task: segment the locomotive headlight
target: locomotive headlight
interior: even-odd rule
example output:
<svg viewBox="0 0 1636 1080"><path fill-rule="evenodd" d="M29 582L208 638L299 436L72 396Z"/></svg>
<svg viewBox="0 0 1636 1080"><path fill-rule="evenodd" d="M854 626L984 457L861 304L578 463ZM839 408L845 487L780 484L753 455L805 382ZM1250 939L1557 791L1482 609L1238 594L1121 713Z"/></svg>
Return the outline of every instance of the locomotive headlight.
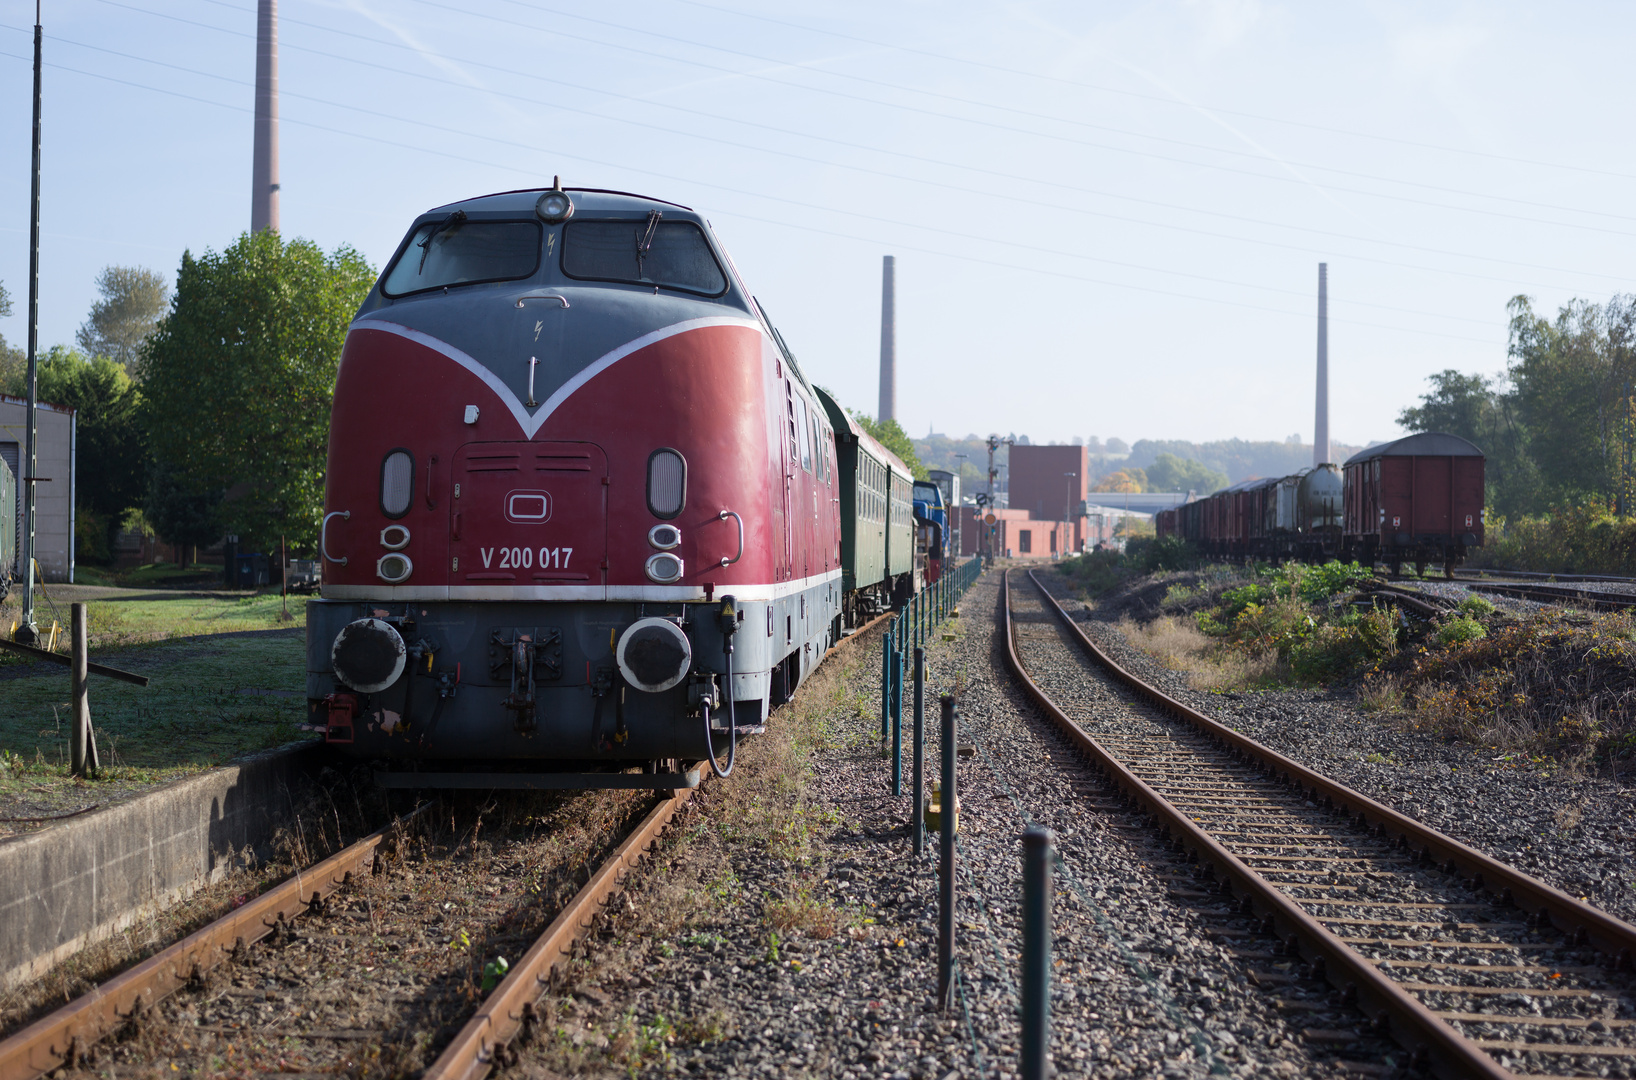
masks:
<svg viewBox="0 0 1636 1080"><path fill-rule="evenodd" d="M678 556L670 552L660 552L650 557L645 564L646 575L655 583L668 584L676 582L683 576L684 570L683 560Z"/></svg>
<svg viewBox="0 0 1636 1080"><path fill-rule="evenodd" d="M644 618L631 625L619 638L616 650L616 660L622 674L631 685L644 691L656 693L672 688L685 678L691 666L691 645L685 633L669 620L658 618Z"/></svg>
<svg viewBox="0 0 1636 1080"><path fill-rule="evenodd" d="M400 550L407 546L410 540L410 532L407 527L400 524L386 526L382 531L380 537L380 542L383 547L390 551Z"/></svg>
<svg viewBox="0 0 1636 1080"><path fill-rule="evenodd" d="M407 579L413 571L412 561L406 553L394 552L383 556L377 561L377 576L391 584L397 584Z"/></svg>
<svg viewBox="0 0 1636 1080"><path fill-rule="evenodd" d="M651 546L662 551L669 551L679 546L681 542L680 530L676 526L669 524L655 525L649 532L648 537Z"/></svg>
<svg viewBox="0 0 1636 1080"><path fill-rule="evenodd" d="M570 197L560 188L560 178L554 178L554 187L540 197L536 204L536 214L544 221L552 224L563 222L574 214L574 206Z"/></svg>
<svg viewBox="0 0 1636 1080"><path fill-rule="evenodd" d="M336 676L346 686L363 693L376 693L394 684L405 670L407 649L396 628L379 619L365 618L350 623L341 629L332 646L331 663Z"/></svg>
<svg viewBox="0 0 1636 1080"><path fill-rule="evenodd" d="M413 495L414 461L408 450L398 449L389 453L383 461L381 475L381 509L387 517L395 518L403 516L409 509Z"/></svg>
<svg viewBox="0 0 1636 1080"><path fill-rule="evenodd" d="M656 518L667 519L676 517L684 507L686 495L686 461L679 452L670 448L660 448L651 453L648 461L647 498L650 511Z"/></svg>

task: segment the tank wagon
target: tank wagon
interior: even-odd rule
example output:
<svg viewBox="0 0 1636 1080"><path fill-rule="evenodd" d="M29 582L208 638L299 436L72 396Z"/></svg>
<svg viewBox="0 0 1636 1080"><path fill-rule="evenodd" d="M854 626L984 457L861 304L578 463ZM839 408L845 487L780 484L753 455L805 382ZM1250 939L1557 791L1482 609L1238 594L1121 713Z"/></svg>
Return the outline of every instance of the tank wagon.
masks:
<svg viewBox="0 0 1636 1080"><path fill-rule="evenodd" d="M308 611L307 692L310 715L339 751L388 763L380 778L393 786L677 786L691 782L681 763L731 752L737 735L755 731L821 660L846 619L906 595L913 583L911 476L900 462L818 395L700 214L676 204L629 193L556 187L494 194L439 207L417 217L349 327L333 401L321 547L323 582ZM639 765L648 777L611 777Z"/></svg>
<svg viewBox="0 0 1636 1080"><path fill-rule="evenodd" d="M1326 463L1283 477L1246 480L1201 499L1160 512L1155 518L1156 535L1182 537L1214 557L1320 561L1337 557L1370 565L1384 560L1395 574L1406 561L1422 569L1431 560L1457 566L1468 549L1482 544L1483 456L1475 446L1457 436L1425 432L1365 450L1340 467Z"/></svg>
<svg viewBox="0 0 1636 1080"><path fill-rule="evenodd" d="M1485 477L1485 457L1479 449L1464 438L1444 433L1419 433L1362 451L1344 463L1345 493L1344 557L1368 565L1383 561L1397 574L1405 562L1413 563L1419 573L1433 560L1450 568L1464 561L1466 550L1483 544Z"/></svg>

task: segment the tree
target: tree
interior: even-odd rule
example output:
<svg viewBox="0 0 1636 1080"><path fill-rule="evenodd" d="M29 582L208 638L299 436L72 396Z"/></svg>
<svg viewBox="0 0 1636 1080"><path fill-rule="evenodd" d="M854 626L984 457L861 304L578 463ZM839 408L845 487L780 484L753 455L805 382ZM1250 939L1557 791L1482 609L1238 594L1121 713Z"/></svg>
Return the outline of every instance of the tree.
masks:
<svg viewBox="0 0 1636 1080"><path fill-rule="evenodd" d="M1564 305L1553 322L1535 314L1527 297L1518 295L1508 306L1511 313L1508 374L1513 388L1509 396L1518 423L1526 432L1526 452L1543 480L1535 500L1560 505L1597 497L1619 503L1629 483L1632 431L1632 398L1636 370L1636 295L1615 296L1603 305L1577 300Z"/></svg>
<svg viewBox="0 0 1636 1080"><path fill-rule="evenodd" d="M105 356L137 376L136 365L142 344L152 333L168 301L168 292L162 274L140 267L107 266L98 276L95 282L102 297L92 305L88 318L78 330L77 341L82 350L93 356Z"/></svg>
<svg viewBox="0 0 1636 1080"><path fill-rule="evenodd" d="M927 470L922 465L916 453L913 441L895 418L882 423L861 412L849 410L850 415L862 428L894 454L909 468L914 478L923 480L928 478Z"/></svg>
<svg viewBox="0 0 1636 1080"><path fill-rule="evenodd" d="M1228 485L1228 476L1198 461L1182 458L1170 453L1160 453L1154 463L1145 469L1147 484L1150 490L1180 492L1192 491L1201 496L1210 494Z"/></svg>
<svg viewBox="0 0 1636 1080"><path fill-rule="evenodd" d="M1090 487L1090 491L1102 493L1140 493L1148 489L1148 479L1144 470L1134 467L1128 467L1103 476Z"/></svg>
<svg viewBox="0 0 1636 1080"><path fill-rule="evenodd" d="M285 533L292 546L311 549L319 538L331 402L341 349L349 323L376 274L358 252L344 245L327 255L313 242L297 239L286 244L277 233L245 234L222 252L183 256L170 309L142 350L143 425L148 434L158 485L150 501L154 523L182 520L164 509L180 498L199 520L198 505L220 491L219 525L241 535L245 544L267 550ZM187 542L174 532L166 539Z"/></svg>
<svg viewBox="0 0 1636 1080"><path fill-rule="evenodd" d="M79 352L59 345L51 348L39 362L39 399L77 410L76 508L94 519L106 546L128 511L142 505L147 489L147 453L138 414L141 395L124 368L109 357L100 356L88 359Z"/></svg>
<svg viewBox="0 0 1636 1080"><path fill-rule="evenodd" d="M9 345L2 334L0 337L0 393L8 393L20 396L26 392L26 355L20 350ZM0 281L0 317L9 317L13 311L11 296Z"/></svg>

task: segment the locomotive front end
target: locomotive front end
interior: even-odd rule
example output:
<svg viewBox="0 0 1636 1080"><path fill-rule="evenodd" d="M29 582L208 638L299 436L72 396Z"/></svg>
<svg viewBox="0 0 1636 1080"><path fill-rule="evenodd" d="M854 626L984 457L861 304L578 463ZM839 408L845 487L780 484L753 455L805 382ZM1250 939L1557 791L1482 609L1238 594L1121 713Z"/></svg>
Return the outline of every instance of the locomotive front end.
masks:
<svg viewBox="0 0 1636 1080"><path fill-rule="evenodd" d="M388 762L411 783L540 786L596 781L632 766L675 777L678 764L728 750L731 729L756 730L772 705L822 653L839 600L838 552L816 498L812 451L828 433L816 425L796 433L793 403L809 390L697 214L636 196L554 189L485 197L434 211L417 221L351 326L334 397L323 537L324 585L308 616L308 698L313 719L343 751ZM785 449L799 433L809 458L804 480Z"/></svg>

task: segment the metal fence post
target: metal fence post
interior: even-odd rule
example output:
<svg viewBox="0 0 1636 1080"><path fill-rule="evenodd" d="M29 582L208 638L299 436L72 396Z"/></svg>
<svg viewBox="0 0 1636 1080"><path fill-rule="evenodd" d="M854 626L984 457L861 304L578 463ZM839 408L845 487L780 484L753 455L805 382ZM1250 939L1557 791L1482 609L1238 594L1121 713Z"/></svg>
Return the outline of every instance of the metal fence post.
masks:
<svg viewBox="0 0 1636 1080"><path fill-rule="evenodd" d="M895 697L892 726L892 793L894 797L902 795L902 751L903 747L902 702L902 689L904 681L904 661L902 655L894 657L896 693Z"/></svg>
<svg viewBox="0 0 1636 1080"><path fill-rule="evenodd" d="M941 778L939 827L940 837L940 882L938 965L938 1002L941 1009L947 1010L951 1004L955 940L955 843L957 826L956 754L955 737L955 704L953 695L941 695Z"/></svg>
<svg viewBox="0 0 1636 1080"><path fill-rule="evenodd" d="M883 637L881 713L881 742L884 749L888 736L891 711L892 686L893 630L889 627Z"/></svg>
<svg viewBox="0 0 1636 1080"><path fill-rule="evenodd" d="M912 851L917 858L923 856L925 827L924 810L924 725L923 693L925 672L925 649L915 649L913 674L914 682L912 752Z"/></svg>
<svg viewBox="0 0 1636 1080"><path fill-rule="evenodd" d="M1021 1080L1046 1080L1050 1046L1050 983L1052 920L1052 902L1051 866L1055 837L1050 830L1033 825L1024 834L1022 1001Z"/></svg>

